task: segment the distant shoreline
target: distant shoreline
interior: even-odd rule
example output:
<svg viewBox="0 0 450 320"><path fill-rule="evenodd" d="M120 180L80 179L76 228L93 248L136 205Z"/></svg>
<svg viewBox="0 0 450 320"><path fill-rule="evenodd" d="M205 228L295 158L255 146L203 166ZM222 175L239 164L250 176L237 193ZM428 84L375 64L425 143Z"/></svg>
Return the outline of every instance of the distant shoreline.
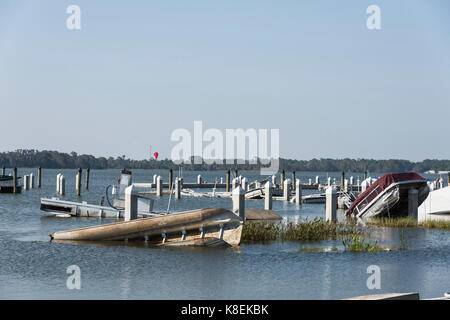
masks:
<svg viewBox="0 0 450 320"><path fill-rule="evenodd" d="M174 169L178 170L179 166L167 159L155 160L135 160L122 157L97 157L90 155L80 155L74 152L68 153L62 153L57 151L19 150L14 151L0 153L0 167L12 168L15 167L26 168L41 167L45 169L73 169L80 168L103 169L120 169L124 168L133 169ZM413 162L408 160L394 159L383 160L365 159L326 159L296 160L280 158L280 170L306 172L362 172L366 171L375 173L390 172L401 172L412 171L424 173L433 169L437 173L440 171L450 171L450 160L426 160L418 162ZM262 167L258 164L247 164L230 165L222 164L182 164L183 170L201 171L232 170L236 169L250 171L256 171Z"/></svg>

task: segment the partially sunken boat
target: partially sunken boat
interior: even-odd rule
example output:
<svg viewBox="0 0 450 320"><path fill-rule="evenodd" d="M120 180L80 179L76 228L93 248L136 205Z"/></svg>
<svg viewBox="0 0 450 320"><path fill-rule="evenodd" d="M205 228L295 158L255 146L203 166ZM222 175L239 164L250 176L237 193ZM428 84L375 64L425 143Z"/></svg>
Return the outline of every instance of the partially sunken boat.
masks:
<svg viewBox="0 0 450 320"><path fill-rule="evenodd" d="M413 172L395 173L387 174L379 178L354 201L347 212L347 216L354 216L358 218L385 217L399 217L408 215L408 201L410 190L417 190L418 194L418 202L417 206L420 206L427 197L429 193L429 188L426 180L418 174Z"/></svg>
<svg viewBox="0 0 450 320"><path fill-rule="evenodd" d="M14 180L13 176L4 175L0 175L0 193L13 193L14 191L14 185L13 187ZM21 192L21 186L16 186L16 192L19 193ZM16 178L19 180L20 178L21 177Z"/></svg>
<svg viewBox="0 0 450 320"><path fill-rule="evenodd" d="M52 240L82 241L107 241L130 240L145 241L154 244L179 245L193 245L197 244L217 246L219 242L224 245L235 246L240 245L243 223L240 217L228 210L219 208L212 209L204 209L168 214L162 216L138 219L65 231L60 231L49 235Z"/></svg>

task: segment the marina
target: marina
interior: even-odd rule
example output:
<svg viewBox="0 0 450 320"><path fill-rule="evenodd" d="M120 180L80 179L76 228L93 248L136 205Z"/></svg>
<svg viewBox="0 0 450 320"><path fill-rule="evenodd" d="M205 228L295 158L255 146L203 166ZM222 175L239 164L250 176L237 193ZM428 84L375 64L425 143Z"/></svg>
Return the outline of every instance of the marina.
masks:
<svg viewBox="0 0 450 320"><path fill-rule="evenodd" d="M367 262L389 267L391 271L385 274L383 280L390 283L382 292L420 292L420 299L441 297L448 290L445 280L449 241L445 230L377 228L371 233L371 238L384 245L397 246L403 233L410 248L406 251L371 253L333 252L332 247L341 248L341 240L305 242L279 241L265 243L251 242L241 239L239 246L228 245L220 240L220 226L208 236L202 236L197 224L192 238L188 238L190 233L176 230L167 237L167 243L163 243L162 231L158 229L155 240L145 234L138 235L139 240L113 241L88 237L83 240L70 236L76 230L108 230L110 223L126 224L114 221L126 219L108 205L99 206L105 196L105 186L116 183L120 170L90 170L89 191L82 187L81 196L77 195L77 170L64 170L44 169L42 188L33 188L16 195L3 195L4 210L0 218L4 227L0 232L4 255L2 282L8 285L8 291L0 291L0 296L55 297L64 292L65 288L48 290L42 295L43 289L64 275L66 261L81 264L83 270L95 270L101 255L103 268L109 268L110 272L101 275L97 272L86 271L83 293L71 292L72 297L133 298L227 298L238 286L246 289L235 296L243 299L252 297L269 298L275 295L284 299L341 299L373 294L365 285ZM201 208L222 208L234 217L239 217L232 212L232 199L228 197L182 197L178 199L166 193L161 197L152 194L138 193L155 201L151 210L149 202L141 213L154 213L155 219L165 218L170 201L170 213L195 211ZM272 201L272 212L281 217L281 222L300 222L306 219L326 218L326 204L304 203L300 206L290 201ZM86 210L103 210L101 218L95 213L89 217L80 215L70 218L67 212L47 213L39 210L40 199L49 199L48 205L52 205L51 198L57 198L58 205L84 205ZM133 170L133 184L152 182L154 173L164 177L168 171ZM200 174L208 180L220 179L226 172L186 172L183 179L192 182ZM250 215L252 211L258 215L265 211L265 200L245 199L245 209ZM55 176L60 173L66 178L65 195L61 195L55 192ZM40 277L40 285L30 291L26 285L27 277ZM40 261L33 264L34 271L28 276L19 276L27 267L26 261ZM221 286L222 291L210 290L194 279L208 279L210 286ZM194 275L192 279L181 278L176 275L181 269L187 269ZM234 280L223 284L215 270L220 264L223 276ZM297 172L297 178L307 181L314 173ZM250 180L264 180L255 172L244 172ZM336 210L336 220L346 220L344 210ZM28 175L37 169L19 169L19 176ZM238 260L244 269L253 270L251 274L236 270ZM199 264L203 265L201 275L195 276ZM317 190L303 190L304 195L317 193ZM406 273L414 276L415 281L405 280ZM47 270L62 269L60 276ZM133 261L147 262L144 269ZM138 213L136 221L148 219ZM318 173L326 182L326 173ZM341 173L335 173L334 177L339 181ZM279 283L291 283L282 289ZM399 262L410 267L398 268ZM435 176L428 176L428 180L436 180ZM53 240L49 242L48 234L53 235ZM147 289L147 283L151 283L152 290ZM345 269L350 262L353 268ZM24 253L18 257L14 252ZM59 235L67 240L58 240ZM17 207L18 201L24 203ZM432 258L433 266L428 264Z"/></svg>

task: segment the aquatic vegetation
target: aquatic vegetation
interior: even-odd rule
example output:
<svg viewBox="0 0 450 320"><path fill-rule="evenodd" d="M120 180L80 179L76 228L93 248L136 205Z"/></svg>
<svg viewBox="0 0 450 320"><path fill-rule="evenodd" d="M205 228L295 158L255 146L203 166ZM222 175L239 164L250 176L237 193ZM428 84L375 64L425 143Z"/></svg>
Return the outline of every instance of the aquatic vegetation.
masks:
<svg viewBox="0 0 450 320"><path fill-rule="evenodd" d="M409 217L405 217L391 218L384 217L382 218L374 218L370 220L368 224L373 226L382 227L407 228L418 228L433 229L450 230L450 221L434 221L428 220L422 223L418 223L414 218Z"/></svg>
<svg viewBox="0 0 450 320"><path fill-rule="evenodd" d="M387 248L385 248L378 245L377 241L373 242L367 240L362 238L360 235L354 234L345 238L342 242L344 246L345 251L362 252L377 252L383 250L390 250Z"/></svg>
<svg viewBox="0 0 450 320"><path fill-rule="evenodd" d="M354 234L362 234L364 231L353 223L333 222L328 222L321 218L316 218L312 220L306 219L298 223L289 222L287 223L279 222L275 223L267 222L248 222L244 224L242 237L242 241L254 242L255 241L274 241L278 240L285 241L309 241L332 240L341 239L346 236Z"/></svg>

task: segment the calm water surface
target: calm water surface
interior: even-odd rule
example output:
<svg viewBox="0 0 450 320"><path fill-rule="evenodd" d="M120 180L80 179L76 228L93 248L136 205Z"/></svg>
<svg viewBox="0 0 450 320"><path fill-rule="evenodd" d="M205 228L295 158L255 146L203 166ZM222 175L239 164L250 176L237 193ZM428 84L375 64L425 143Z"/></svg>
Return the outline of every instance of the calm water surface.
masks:
<svg viewBox="0 0 450 320"><path fill-rule="evenodd" d="M437 297L450 290L450 232L435 230L405 230L404 235L410 250L374 253L328 252L302 252L303 248L341 246L340 242L328 241L309 243L280 242L265 244L243 244L238 248L223 249L219 248L159 248L140 246L90 244L82 245L51 243L47 234L57 231L115 221L81 218L56 218L39 210L39 198L55 196L55 177L60 171L66 178L66 200L77 200L75 193L75 170L43 170L43 188L23 192L20 196L0 194L0 299L289 299L336 299L385 292L420 292L422 298ZM83 191L82 200L98 204L107 184L115 184L119 175L119 170L91 170L90 191ZM284 218L295 220L304 218L325 217L324 205L305 205L300 209L294 205L276 201L273 208ZM178 211L209 207L231 208L231 199L194 198L186 197L181 200L172 200L171 211ZM383 244L398 245L400 237L400 229L383 229L375 232L372 236ZM69 290L66 286L67 275L66 270L69 265L78 265L81 269L81 290ZM381 269L381 290L369 290L366 286L368 275L366 271L369 265L378 265ZM160 174L167 181L168 171L133 170L133 182L150 182L154 173ZM201 172L204 179L210 181L225 176L224 172ZM155 202L155 210L166 211L168 202L168 196ZM184 172L184 181L195 181L199 172ZM315 177L316 173L297 173L297 177L305 181ZM263 201L247 201L246 207L263 208ZM258 177L256 172L241 173L252 180ZM34 172L37 176L37 170L19 169L19 175ZM339 181L340 173L329 174ZM318 173L324 182L327 173Z"/></svg>

